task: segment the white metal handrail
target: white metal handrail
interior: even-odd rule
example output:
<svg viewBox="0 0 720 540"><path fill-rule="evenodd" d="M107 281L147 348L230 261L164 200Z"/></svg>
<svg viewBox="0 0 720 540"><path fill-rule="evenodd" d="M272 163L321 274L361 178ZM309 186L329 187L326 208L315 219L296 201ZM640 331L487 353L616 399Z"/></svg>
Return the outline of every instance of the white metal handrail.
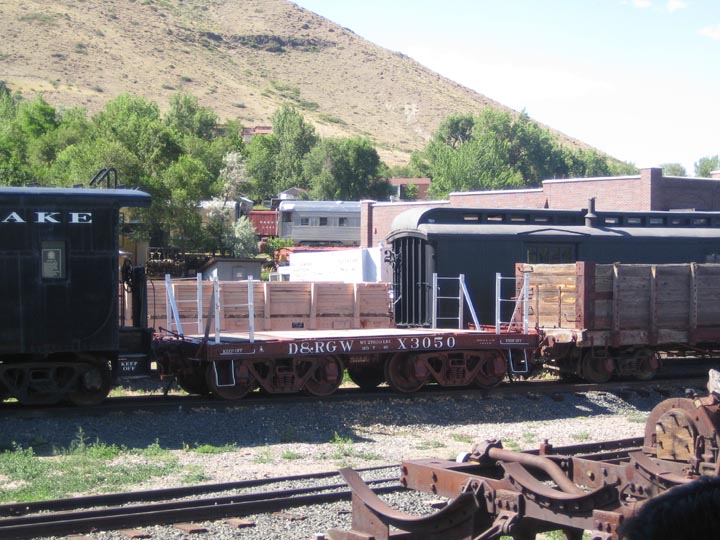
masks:
<svg viewBox="0 0 720 540"><path fill-rule="evenodd" d="M196 304L196 317L198 332L202 334L203 326L202 304L203 300L202 293L202 277L199 273L195 278L181 278L171 279L170 273L165 275L166 295L166 328L171 331L174 326L178 334L183 335L183 327L179 315L178 304L192 302ZM197 283L197 291L195 300L177 300L172 287L172 281L189 281L194 279Z"/></svg>
<svg viewBox="0 0 720 540"><path fill-rule="evenodd" d="M255 322L254 299L254 283L253 276L248 276L247 282L248 288L247 294L248 302L245 304L225 304L224 308L248 307L248 326L249 342L254 344ZM222 308L220 294L219 280L215 277L213 278L214 304L214 339L215 343L220 343L220 335L222 330L221 319Z"/></svg>
<svg viewBox="0 0 720 540"><path fill-rule="evenodd" d="M471 316L476 329L481 328L476 314L474 306L465 282L465 275L461 274L457 277L439 277L436 272L432 274L432 327L437 329L437 324L439 320L458 320L458 328L462 329L464 326L464 307L466 301ZM455 317L438 317L438 310L439 300L452 300L458 302L458 315ZM438 296L440 280L458 280L458 296Z"/></svg>
<svg viewBox="0 0 720 540"><path fill-rule="evenodd" d="M195 278L177 278L173 280L167 273L165 277L166 293L166 327L168 331L174 330L180 335L185 335L179 313L178 303L196 302L198 334L203 334L204 330L203 323L203 285L202 275L198 274ZM220 335L222 331L222 324L221 317L222 309L220 291L220 282L216 276L211 279L213 283L213 299L214 339L215 343L220 343ZM253 276L249 276L247 281L248 285L248 304L226 304L225 308L236 307L248 307L249 342L254 344L255 322ZM188 281L192 279L197 282L196 300L177 300L172 285L173 281Z"/></svg>
<svg viewBox="0 0 720 540"><path fill-rule="evenodd" d="M496 334L500 334L504 324L508 332L512 330L513 326L519 326L518 319L521 318L522 322L522 332L527 335L529 328L529 299L530 283L529 272L523 272L523 281L520 293L510 298L502 298L502 284L503 280L512 280L515 285L516 277L503 277L500 273L496 273L495 319L495 324ZM509 321L502 321L502 305L507 302L514 303L512 316ZM521 317L517 316L520 312Z"/></svg>

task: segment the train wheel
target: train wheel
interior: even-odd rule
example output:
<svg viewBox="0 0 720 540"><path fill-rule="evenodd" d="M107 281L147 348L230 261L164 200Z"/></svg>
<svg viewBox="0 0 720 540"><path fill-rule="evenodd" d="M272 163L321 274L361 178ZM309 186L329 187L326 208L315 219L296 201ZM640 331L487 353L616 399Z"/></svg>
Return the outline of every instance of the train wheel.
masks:
<svg viewBox="0 0 720 540"><path fill-rule="evenodd" d="M214 362L209 364L206 369L206 382L208 387L212 394L226 400L239 400L257 387L257 382L245 364L239 361L226 361L224 362Z"/></svg>
<svg viewBox="0 0 720 540"><path fill-rule="evenodd" d="M50 405L58 403L65 397L63 392L59 390L56 383L57 379L57 370L37 370L31 367L12 367L5 370L3 374L4 382L8 390L9 395L14 396L22 405Z"/></svg>
<svg viewBox="0 0 720 540"><path fill-rule="evenodd" d="M310 395L319 396L326 396L334 393L341 384L343 379L344 369L342 361L335 357L321 357L317 359L316 364L312 369L312 373L305 383L303 390Z"/></svg>
<svg viewBox="0 0 720 540"><path fill-rule="evenodd" d="M475 385L484 388L491 388L500 384L506 375L506 361L501 351L489 351L478 357L471 357L472 360L477 359L481 364L480 370L474 380Z"/></svg>
<svg viewBox="0 0 720 540"><path fill-rule="evenodd" d="M178 386L183 390L189 394L202 395L209 395L211 391L208 385L203 369L199 366L192 368L191 372L183 371L178 372L175 376Z"/></svg>
<svg viewBox="0 0 720 540"><path fill-rule="evenodd" d="M95 405L103 401L107 396L112 386L112 375L110 367L106 361L95 361L86 363L84 371L79 375L76 389L68 393L67 397L70 402L79 406L88 406Z"/></svg>
<svg viewBox="0 0 720 540"><path fill-rule="evenodd" d="M648 381L654 378L661 367L661 362L657 353L650 349L646 348L637 351L634 358L635 366L634 376L637 380L644 381Z"/></svg>
<svg viewBox="0 0 720 540"><path fill-rule="evenodd" d="M354 367L349 367L347 371L350 378L360 389L367 391L372 390L385 381L385 377L384 370L379 366L356 366Z"/></svg>
<svg viewBox="0 0 720 540"><path fill-rule="evenodd" d="M389 385L393 390L404 393L411 393L420 390L427 382L429 375L427 368L424 364L417 362L415 355L404 353L397 353L386 363L385 370L385 377Z"/></svg>
<svg viewBox="0 0 720 540"><path fill-rule="evenodd" d="M608 382L612 377L614 370L614 362L612 358L604 356L594 356L592 349L588 349L582 356L580 366L580 375L587 381L600 384Z"/></svg>

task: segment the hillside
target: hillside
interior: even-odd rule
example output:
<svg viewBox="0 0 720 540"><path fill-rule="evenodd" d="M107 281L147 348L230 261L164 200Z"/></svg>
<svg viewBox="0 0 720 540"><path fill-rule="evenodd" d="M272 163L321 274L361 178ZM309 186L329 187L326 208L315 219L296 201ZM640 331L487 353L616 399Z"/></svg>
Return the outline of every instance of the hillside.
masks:
<svg viewBox="0 0 720 540"><path fill-rule="evenodd" d="M388 164L404 164L413 150L421 149L441 120L453 112L477 112L487 106L508 110L502 105L429 70L401 53L388 51L331 22L286 0L59 0L51 3L41 0L0 2L0 80L30 99L38 92L53 106L82 106L94 114L116 95L127 92L144 96L164 106L175 92L186 91L197 96L202 105L212 108L224 119L237 119L245 126L266 125L281 102L295 102L323 136L364 136L373 141ZM586 145L563 136L567 144Z"/></svg>

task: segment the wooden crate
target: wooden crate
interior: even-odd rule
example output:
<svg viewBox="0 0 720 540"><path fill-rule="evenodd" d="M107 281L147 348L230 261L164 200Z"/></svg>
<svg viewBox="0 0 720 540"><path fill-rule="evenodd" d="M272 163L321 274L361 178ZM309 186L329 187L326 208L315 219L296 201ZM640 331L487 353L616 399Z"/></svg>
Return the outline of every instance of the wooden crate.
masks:
<svg viewBox="0 0 720 540"><path fill-rule="evenodd" d="M393 326L393 318L390 310L389 283L357 283L260 282L256 280L253 284L253 299L256 330L348 329L355 328L388 328ZM177 281L172 284L178 310L184 333L188 334L203 333L212 300L212 283L208 281L203 282L201 317L202 330L198 329L197 281ZM219 285L221 331L245 331L249 330L248 281L223 281ZM148 325L158 329L167 327L166 290L164 281L150 281L148 285ZM126 320L128 325L131 311L131 297L126 293L127 313Z"/></svg>

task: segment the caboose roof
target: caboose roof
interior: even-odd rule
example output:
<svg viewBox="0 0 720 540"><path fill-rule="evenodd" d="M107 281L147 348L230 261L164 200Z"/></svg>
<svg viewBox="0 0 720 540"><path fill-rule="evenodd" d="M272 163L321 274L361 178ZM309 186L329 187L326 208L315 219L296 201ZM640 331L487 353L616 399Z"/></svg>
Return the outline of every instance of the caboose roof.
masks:
<svg viewBox="0 0 720 540"><path fill-rule="evenodd" d="M91 204L96 205L106 205L122 207L150 207L151 197L148 193L132 189L66 188L44 187L0 187L0 202L8 202L27 206L39 203L49 202L62 205Z"/></svg>

